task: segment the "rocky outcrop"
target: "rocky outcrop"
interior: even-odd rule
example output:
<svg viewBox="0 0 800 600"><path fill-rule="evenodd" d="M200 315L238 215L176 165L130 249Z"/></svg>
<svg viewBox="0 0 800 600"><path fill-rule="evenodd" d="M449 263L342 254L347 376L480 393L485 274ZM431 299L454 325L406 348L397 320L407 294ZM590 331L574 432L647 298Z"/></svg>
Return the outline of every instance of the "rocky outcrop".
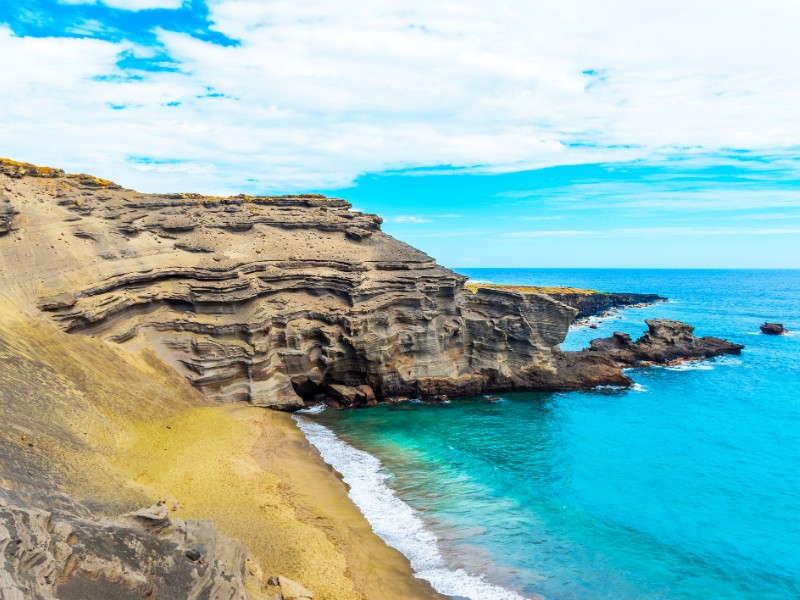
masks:
<svg viewBox="0 0 800 600"><path fill-rule="evenodd" d="M39 280L38 306L69 332L90 335L133 348L150 347L209 397L221 402L246 401L256 405L291 410L322 400L344 406L361 406L396 398L472 395L511 389L577 389L629 383L613 361L595 354L563 354L558 349L575 317L613 305L654 301L658 296L602 293L556 288L545 293L502 286L465 287L466 278L440 266L429 256L382 233L380 217L353 211L348 202L314 194L273 197L210 197L194 194L144 195L102 179L0 160L6 190L26 222L10 250L12 273L24 281ZM45 229L59 233L49 244L31 243Z"/></svg>
<svg viewBox="0 0 800 600"><path fill-rule="evenodd" d="M16 211L7 198L0 191L0 236L8 234L12 229L12 221Z"/></svg>
<svg viewBox="0 0 800 600"><path fill-rule="evenodd" d="M586 353L606 358L623 367L642 366L654 364L665 365L686 361L706 359L726 354L740 354L744 346L713 337L698 338L693 333L695 327L679 321L664 319L646 320L649 330L641 337L634 342L629 335L617 332L612 337L593 340Z"/></svg>
<svg viewBox="0 0 800 600"><path fill-rule="evenodd" d="M465 286L474 292L480 289L495 289L528 293L538 293L544 295L576 309L577 313L574 318L574 322L582 321L592 316L605 315L617 309L628 307L639 307L661 302L665 302L669 299L654 294L618 293L603 292L587 289L546 286L518 286L512 285L479 283L470 281Z"/></svg>
<svg viewBox="0 0 800 600"><path fill-rule="evenodd" d="M471 292L464 288L465 278L436 264L429 256L382 233L380 217L352 211L350 203L317 195L218 198L189 194L151 195L127 190L104 180L9 162L4 168L6 186L25 220L12 249L19 258L11 269L21 279L40 281L39 307L68 332L90 335L135 348L148 345L212 399L224 402L240 401L291 410L324 397L349 406L402 397L476 394L496 390L558 387L562 359L554 352L578 311L548 296L494 289ZM567 387L591 387L597 377L576 367ZM38 235L45 227L60 234L48 244L29 244L27 235Z"/></svg>
<svg viewBox="0 0 800 600"><path fill-rule="evenodd" d="M783 335L789 331L781 324L765 322L760 328L761 332L768 335Z"/></svg>
<svg viewBox="0 0 800 600"><path fill-rule="evenodd" d="M620 308L644 306L660 302L666 302L667 298L654 294L614 293L594 292L587 294L565 293L548 293L549 296L578 310L575 320L579 320L594 316L603 315Z"/></svg>
<svg viewBox="0 0 800 600"><path fill-rule="evenodd" d="M250 598L245 589L246 581L251 588L267 590L267 583L242 544L219 535L211 522L170 520L167 506L159 505L113 519L97 520L11 504L0 498L0 598L7 600L90 600L156 598L216 598L229 600Z"/></svg>

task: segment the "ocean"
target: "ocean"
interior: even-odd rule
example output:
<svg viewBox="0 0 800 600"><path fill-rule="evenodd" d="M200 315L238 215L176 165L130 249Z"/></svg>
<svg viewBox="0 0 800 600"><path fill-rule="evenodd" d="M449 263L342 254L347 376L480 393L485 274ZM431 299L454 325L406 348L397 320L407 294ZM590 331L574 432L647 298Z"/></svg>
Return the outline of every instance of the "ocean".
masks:
<svg viewBox="0 0 800 600"><path fill-rule="evenodd" d="M800 271L504 269L458 269L477 281L526 285L563 285L618 292L655 293L671 298L668 303L624 310L593 328L573 328L561 348L581 349L592 339L623 331L636 337L644 331L647 317L673 318L694 324L698 335L712 335L747 345L742 355L665 368L636 369L627 373L637 382L633 390L601 389L585 392L503 394L500 403L485 403L481 397L461 398L440 406L409 402L358 410L313 409L296 417L308 437L351 486L351 496L381 537L408 556L416 573L446 595L477 600L544 598L551 600L788 600L800 595ZM763 321L782 322L792 333L781 338L759 334Z"/></svg>

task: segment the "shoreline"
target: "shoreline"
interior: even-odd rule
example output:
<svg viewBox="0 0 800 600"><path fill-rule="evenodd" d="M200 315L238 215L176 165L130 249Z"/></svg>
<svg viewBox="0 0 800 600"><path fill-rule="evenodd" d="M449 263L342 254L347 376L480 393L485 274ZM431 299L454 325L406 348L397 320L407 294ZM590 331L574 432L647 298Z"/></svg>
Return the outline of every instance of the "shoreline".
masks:
<svg viewBox="0 0 800 600"><path fill-rule="evenodd" d="M160 503L168 506L170 519L211 521L219 535L243 542L254 561L247 568L264 582L271 577L284 576L311 590L317 600L394 600L399 597L415 600L446 600L427 583L415 577L408 560L378 537L349 496L343 482L308 441L289 414L239 403L223 405L209 400L149 350L127 351L90 337L65 334L44 319L21 310L24 298L0 295L0 355L0 416L5 424L0 449L17 460L0 464L0 508L5 493L11 506L49 506L49 498L58 498L63 508L89 519L117 518L120 514ZM251 590L253 599L262 597L263 591Z"/></svg>
<svg viewBox="0 0 800 600"><path fill-rule="evenodd" d="M475 574L448 565L445 559L436 534L428 528L419 512L405 503L385 481L389 478L379 458L355 447L343 440L330 429L303 416L302 412L293 416L309 443L317 449L321 457L349 488L348 497L359 509L375 534L389 546L398 550L408 559L413 572L417 578L430 583L436 591L447 597L468 600L528 600L526 596L487 581L484 574Z"/></svg>
<svg viewBox="0 0 800 600"><path fill-rule="evenodd" d="M646 302L635 304L615 306L593 315L577 318L570 324L570 331L585 328L597 329L599 325L614 319L621 319L620 313L628 309L638 309L647 308L656 304L670 302L671 300L666 299L652 302Z"/></svg>
<svg viewBox="0 0 800 600"><path fill-rule="evenodd" d="M318 600L394 599L397 593L408 599L442 600L426 583L414 577L408 561L377 536L347 495L346 487L305 438L290 415L241 404L192 411L181 421L173 422L169 431L160 426L143 428L134 443L121 448L116 461L128 472L137 471L137 479L147 479L150 488L180 501L177 517L211 519L221 533L244 542L267 576L285 575L312 590ZM173 457L173 465L166 465L151 449L163 446Z"/></svg>

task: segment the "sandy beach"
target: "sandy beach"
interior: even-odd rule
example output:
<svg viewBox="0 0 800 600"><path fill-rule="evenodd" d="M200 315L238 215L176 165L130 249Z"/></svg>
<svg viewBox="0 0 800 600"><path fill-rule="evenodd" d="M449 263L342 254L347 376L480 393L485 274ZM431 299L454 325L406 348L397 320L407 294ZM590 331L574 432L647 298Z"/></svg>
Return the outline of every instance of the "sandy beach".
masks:
<svg viewBox="0 0 800 600"><path fill-rule="evenodd" d="M1 481L13 489L20 477L28 477L28 487L44 495L65 494L91 508L96 516L112 516L166 500L173 518L212 520L221 534L244 541L254 558L251 568L265 579L280 574L302 583L321 600L401 598L440 598L427 583L415 578L405 557L378 538L347 494L347 488L304 437L290 415L242 404L222 405L212 403L147 349L129 352L88 337L70 335L23 309L25 298L17 293L0 301L0 383L3 456L25 451L23 464L0 464Z"/></svg>

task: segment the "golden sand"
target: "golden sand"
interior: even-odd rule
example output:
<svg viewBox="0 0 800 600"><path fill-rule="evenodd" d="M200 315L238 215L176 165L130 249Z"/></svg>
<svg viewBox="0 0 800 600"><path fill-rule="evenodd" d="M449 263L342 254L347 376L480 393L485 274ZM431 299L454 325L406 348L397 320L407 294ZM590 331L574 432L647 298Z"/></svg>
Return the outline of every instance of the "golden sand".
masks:
<svg viewBox="0 0 800 600"><path fill-rule="evenodd" d="M346 487L305 438L289 415L243 405L214 405L148 350L129 352L86 336L68 335L33 313L27 314L12 300L0 298L0 421L5 442L29 454L32 464L42 464L47 477L74 497L110 514L135 509L163 500L177 500L176 518L213 520L221 533L245 542L266 576L282 574L313 590L319 600L439 598L429 585L413 577L407 559L377 538L356 506L347 497ZM18 440L33 440L33 448Z"/></svg>

